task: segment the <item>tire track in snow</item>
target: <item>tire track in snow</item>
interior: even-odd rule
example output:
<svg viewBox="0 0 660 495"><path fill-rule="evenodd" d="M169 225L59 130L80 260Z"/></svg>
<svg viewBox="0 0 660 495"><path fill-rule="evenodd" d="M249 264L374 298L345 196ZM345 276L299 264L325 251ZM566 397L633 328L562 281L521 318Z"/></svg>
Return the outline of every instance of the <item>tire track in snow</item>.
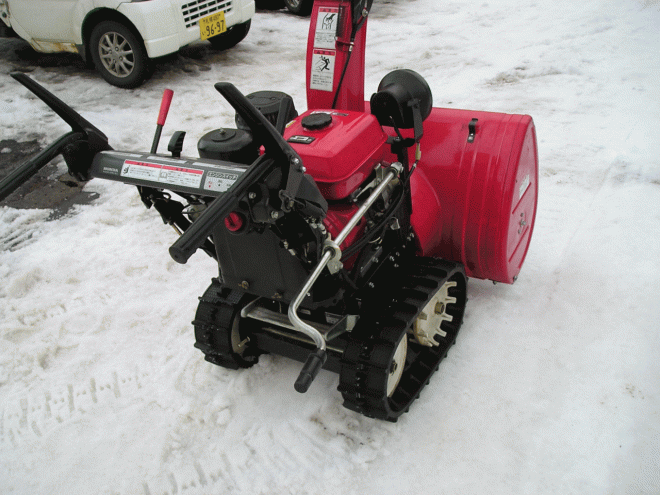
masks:
<svg viewBox="0 0 660 495"><path fill-rule="evenodd" d="M82 418L89 412L101 409L124 396L130 396L142 388L142 381L147 377L148 373L137 371L120 375L117 371L113 371L110 375L98 380L94 376L82 382L56 385L41 392L7 401L0 413L0 450L17 447L22 443L37 440L62 424Z"/></svg>
<svg viewBox="0 0 660 495"><path fill-rule="evenodd" d="M173 456L174 461L164 463L160 475L143 482L144 495L192 495L212 493L252 494L281 493L297 493L296 487L317 487L310 492L321 492L340 484L356 470L366 469L371 461L382 455L386 439L391 437L396 426L356 417L350 412L342 410L339 403L333 403L312 416L286 419L281 417L275 421L259 423L241 417L241 411L235 411L226 428L211 427L197 437L189 440L200 447L193 456L187 451L182 459L180 455ZM214 439L200 445L207 437Z"/></svg>

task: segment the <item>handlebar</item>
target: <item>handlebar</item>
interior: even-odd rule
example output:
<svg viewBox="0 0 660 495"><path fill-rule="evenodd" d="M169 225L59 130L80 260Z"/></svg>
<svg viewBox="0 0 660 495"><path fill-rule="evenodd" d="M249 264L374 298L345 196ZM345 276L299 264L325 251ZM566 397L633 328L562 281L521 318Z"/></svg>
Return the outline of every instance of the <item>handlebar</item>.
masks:
<svg viewBox="0 0 660 495"><path fill-rule="evenodd" d="M83 140L85 136L84 133L72 131L62 136L41 152L36 156L27 161L13 171L0 182L0 201L4 200L5 198L19 187L57 156L67 146Z"/></svg>
<svg viewBox="0 0 660 495"><path fill-rule="evenodd" d="M65 103L22 72L13 72L9 75L20 83L45 103L73 129L59 138L36 156L21 165L0 182L0 200L3 200L58 155L63 154L71 173L78 178L84 180L89 179L89 171L94 155L101 151L112 149L105 134L98 129Z"/></svg>

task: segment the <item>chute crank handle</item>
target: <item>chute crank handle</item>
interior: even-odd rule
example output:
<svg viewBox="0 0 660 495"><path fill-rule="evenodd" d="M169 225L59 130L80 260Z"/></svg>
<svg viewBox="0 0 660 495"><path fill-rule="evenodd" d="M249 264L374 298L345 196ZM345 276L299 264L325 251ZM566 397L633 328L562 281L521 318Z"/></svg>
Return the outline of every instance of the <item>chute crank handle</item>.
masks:
<svg viewBox="0 0 660 495"><path fill-rule="evenodd" d="M327 352L321 349L317 349L309 355L294 385L295 390L301 393L308 392L307 391L327 360Z"/></svg>

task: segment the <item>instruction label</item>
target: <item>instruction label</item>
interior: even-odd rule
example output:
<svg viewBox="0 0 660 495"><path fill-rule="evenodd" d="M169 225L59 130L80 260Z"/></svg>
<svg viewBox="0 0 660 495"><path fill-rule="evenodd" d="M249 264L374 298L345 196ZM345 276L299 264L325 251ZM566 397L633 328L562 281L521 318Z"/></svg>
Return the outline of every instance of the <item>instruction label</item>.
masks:
<svg viewBox="0 0 660 495"><path fill-rule="evenodd" d="M339 21L339 8L333 7L320 7L316 26L314 41L314 48L331 49L335 49L336 40Z"/></svg>
<svg viewBox="0 0 660 495"><path fill-rule="evenodd" d="M204 172L201 170L149 162L130 160L125 160L121 172L121 176L136 179L159 182L166 184L194 188L200 188L202 177Z"/></svg>
<svg viewBox="0 0 660 495"><path fill-rule="evenodd" d="M213 171L208 173L204 183L204 189L209 191L226 192L237 180L239 176L238 174L223 172L217 172Z"/></svg>
<svg viewBox="0 0 660 495"><path fill-rule="evenodd" d="M331 50L325 50L313 49L310 85L310 89L322 90L332 92L333 91L334 79L334 71L336 56L336 52Z"/></svg>

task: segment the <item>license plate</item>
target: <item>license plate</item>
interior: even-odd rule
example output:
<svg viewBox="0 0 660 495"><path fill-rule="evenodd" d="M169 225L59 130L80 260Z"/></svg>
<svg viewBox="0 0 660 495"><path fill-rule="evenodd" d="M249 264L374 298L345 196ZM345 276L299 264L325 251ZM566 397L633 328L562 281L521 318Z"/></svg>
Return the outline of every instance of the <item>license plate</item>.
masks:
<svg viewBox="0 0 660 495"><path fill-rule="evenodd" d="M223 33L227 31L224 12L220 10L220 12L204 17L199 20L199 24L201 39L205 40L209 38Z"/></svg>

